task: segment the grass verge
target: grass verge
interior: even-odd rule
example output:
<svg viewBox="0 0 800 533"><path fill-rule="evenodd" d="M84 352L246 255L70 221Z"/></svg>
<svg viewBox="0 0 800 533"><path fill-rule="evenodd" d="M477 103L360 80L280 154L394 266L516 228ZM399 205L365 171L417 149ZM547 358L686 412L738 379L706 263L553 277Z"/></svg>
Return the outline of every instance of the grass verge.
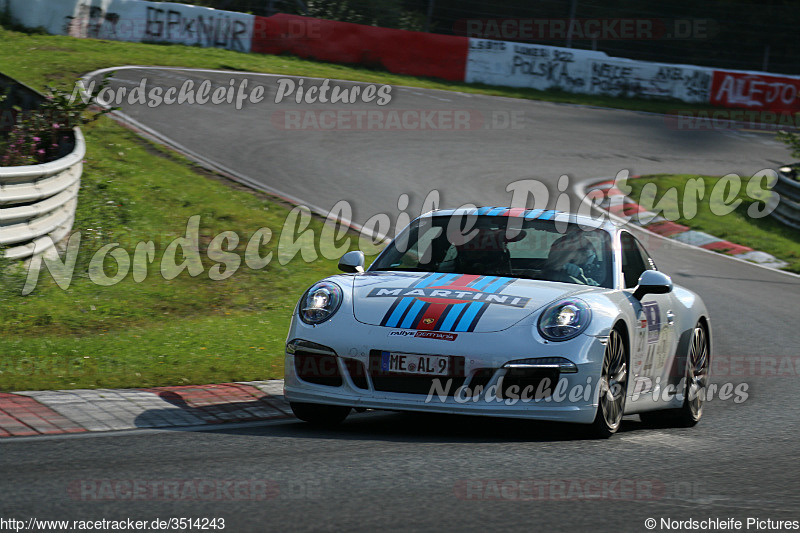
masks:
<svg viewBox="0 0 800 533"><path fill-rule="evenodd" d="M68 289L63 290L43 268L35 292L25 297L19 296L27 270L4 271L0 293L0 390L59 388L130 387L274 378L282 375L283 344L292 310L301 292L314 281L336 271L335 261L321 257L313 263L278 255L278 241L290 208L267 197L206 174L180 156L164 151L106 118L83 129L89 146L84 168L75 231L82 235L74 276ZM155 257L140 282L133 281L133 266L119 284L98 286L90 280L91 258L102 245L117 242L124 258L133 261L137 242L154 241ZM169 282L162 275L162 260L169 243L186 234L189 219L199 214L198 253L203 269L193 277L187 269ZM225 280L210 279L226 273L227 266L207 255L213 238L226 230L234 232L239 244L232 250L241 265ZM273 256L265 267L249 268L244 261L247 243L260 228L268 228L272 237L257 250L260 257ZM117 275L120 263L106 256L104 273L109 279ZM319 236L322 221L313 220L309 228ZM176 264L193 254L188 250L176 253ZM303 248L321 253L316 243L304 241ZM232 273L236 259L229 258ZM227 251L229 241L220 244Z"/></svg>
<svg viewBox="0 0 800 533"><path fill-rule="evenodd" d="M769 216L753 217L748 210L756 214L762 210L770 192L744 178L740 186L727 184L719 177L680 174L676 175L651 175L628 181L632 191L630 197L645 208L678 223L688 226L693 230L704 232L725 240L766 252L789 263L785 270L800 273L800 231L784 226ZM698 196L697 190L705 191L701 200ZM696 215L692 211L696 205Z"/></svg>

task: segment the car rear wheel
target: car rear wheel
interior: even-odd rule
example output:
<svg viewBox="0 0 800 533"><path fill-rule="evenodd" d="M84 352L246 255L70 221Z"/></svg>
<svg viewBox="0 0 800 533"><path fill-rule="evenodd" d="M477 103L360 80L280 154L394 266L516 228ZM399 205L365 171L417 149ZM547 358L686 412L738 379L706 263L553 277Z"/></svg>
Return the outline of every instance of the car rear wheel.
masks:
<svg viewBox="0 0 800 533"><path fill-rule="evenodd" d="M680 408L640 413L640 419L645 423L655 425L667 425L681 427L692 427L697 424L702 416L704 402L708 383L710 358L707 330L699 322L694 329L687 356L684 397L683 403Z"/></svg>
<svg viewBox="0 0 800 533"><path fill-rule="evenodd" d="M627 391L628 376L626 351L622 336L617 329L613 329L606 344L599 385L599 394L597 411L595 419L592 425L592 435L601 438L608 438L617 432L621 423L624 410Z"/></svg>
<svg viewBox="0 0 800 533"><path fill-rule="evenodd" d="M332 427L337 425L344 421L351 411L351 407L306 403L291 402L290 407L297 418L316 426L323 427Z"/></svg>

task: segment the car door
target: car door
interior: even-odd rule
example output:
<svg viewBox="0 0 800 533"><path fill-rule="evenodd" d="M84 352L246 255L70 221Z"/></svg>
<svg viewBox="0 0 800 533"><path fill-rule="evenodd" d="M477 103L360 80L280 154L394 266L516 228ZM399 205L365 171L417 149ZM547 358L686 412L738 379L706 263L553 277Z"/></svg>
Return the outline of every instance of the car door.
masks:
<svg viewBox="0 0 800 533"><path fill-rule="evenodd" d="M671 363L671 356L674 352L675 339L674 326L674 294L647 294L639 301L631 298L634 313L637 318L632 338L630 375L632 379L629 391L644 394L657 394L662 385L661 380ZM657 270L655 263L638 240L630 233L623 231L620 237L623 281L625 290L632 293L642 273L646 270Z"/></svg>

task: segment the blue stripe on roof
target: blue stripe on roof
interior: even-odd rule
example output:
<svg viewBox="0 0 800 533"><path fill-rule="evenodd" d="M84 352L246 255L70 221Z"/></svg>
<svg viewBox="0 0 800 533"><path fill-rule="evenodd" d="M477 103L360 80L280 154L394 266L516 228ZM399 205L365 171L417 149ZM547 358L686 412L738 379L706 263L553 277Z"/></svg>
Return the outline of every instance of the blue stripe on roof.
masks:
<svg viewBox="0 0 800 533"><path fill-rule="evenodd" d="M524 218L527 219L534 219L538 217L545 210L539 209L528 210Z"/></svg>
<svg viewBox="0 0 800 533"><path fill-rule="evenodd" d="M486 214L489 216L498 216L507 211L509 209L505 207L496 207Z"/></svg>
<svg viewBox="0 0 800 533"><path fill-rule="evenodd" d="M539 218L539 219L544 220L549 220L553 218L558 212L554 210L548 210L550 211L545 211Z"/></svg>
<svg viewBox="0 0 800 533"><path fill-rule="evenodd" d="M476 215L484 215L488 214L491 210L496 209L496 207L491 206L487 206L478 208Z"/></svg>

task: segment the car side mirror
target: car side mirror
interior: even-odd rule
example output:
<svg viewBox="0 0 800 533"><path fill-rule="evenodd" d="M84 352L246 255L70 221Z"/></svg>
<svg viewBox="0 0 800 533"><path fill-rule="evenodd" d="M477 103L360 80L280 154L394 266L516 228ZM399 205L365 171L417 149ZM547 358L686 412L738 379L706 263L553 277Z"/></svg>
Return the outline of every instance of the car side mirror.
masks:
<svg viewBox="0 0 800 533"><path fill-rule="evenodd" d="M639 278L637 287L634 289L633 297L640 301L646 294L665 294L673 291L673 284L669 276L661 272L653 270L646 270Z"/></svg>
<svg viewBox="0 0 800 533"><path fill-rule="evenodd" d="M342 256L338 264L339 270L346 273L364 273L365 257L362 251L350 251Z"/></svg>

